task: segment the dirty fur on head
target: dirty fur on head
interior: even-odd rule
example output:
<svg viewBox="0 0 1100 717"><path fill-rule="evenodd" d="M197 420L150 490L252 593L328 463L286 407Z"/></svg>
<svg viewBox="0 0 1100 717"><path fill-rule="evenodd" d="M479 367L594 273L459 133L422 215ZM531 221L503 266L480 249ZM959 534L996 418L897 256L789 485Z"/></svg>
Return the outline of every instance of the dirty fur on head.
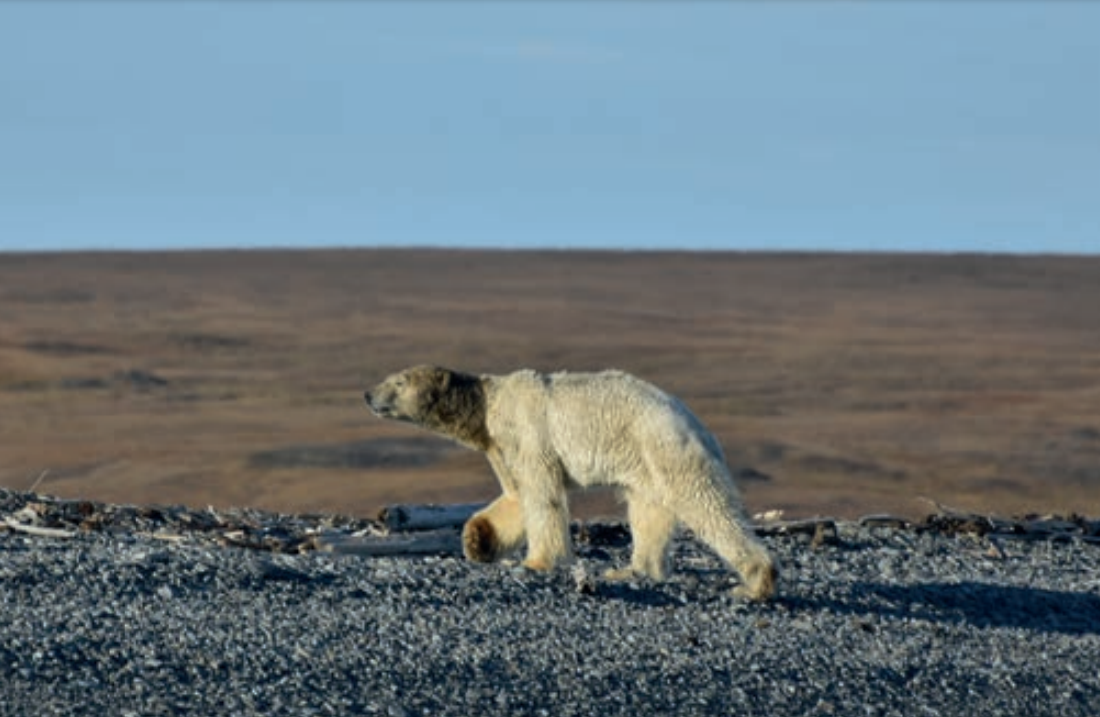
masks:
<svg viewBox="0 0 1100 717"><path fill-rule="evenodd" d="M390 376L364 396L372 411L379 417L411 422L424 428L450 437L477 450L486 451L490 444L486 423L486 396L482 378L442 367L425 365L411 368Z"/></svg>

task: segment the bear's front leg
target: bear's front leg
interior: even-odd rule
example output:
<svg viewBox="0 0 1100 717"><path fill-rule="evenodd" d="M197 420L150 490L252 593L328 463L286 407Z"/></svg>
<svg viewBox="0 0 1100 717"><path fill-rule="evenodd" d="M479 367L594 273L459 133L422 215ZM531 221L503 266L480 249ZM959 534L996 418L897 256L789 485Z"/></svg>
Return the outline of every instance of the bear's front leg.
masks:
<svg viewBox="0 0 1100 717"><path fill-rule="evenodd" d="M478 562L494 562L517 549L523 543L525 536L523 514L519 499L513 494L505 493L488 506L475 514L468 520L463 529L463 551L468 560Z"/></svg>
<svg viewBox="0 0 1100 717"><path fill-rule="evenodd" d="M558 565L569 561L572 556L569 528L569 516L564 488L558 480L556 485L539 485L537 490L529 490L521 494L528 546L527 556L523 563L524 567L538 571L549 571Z"/></svg>

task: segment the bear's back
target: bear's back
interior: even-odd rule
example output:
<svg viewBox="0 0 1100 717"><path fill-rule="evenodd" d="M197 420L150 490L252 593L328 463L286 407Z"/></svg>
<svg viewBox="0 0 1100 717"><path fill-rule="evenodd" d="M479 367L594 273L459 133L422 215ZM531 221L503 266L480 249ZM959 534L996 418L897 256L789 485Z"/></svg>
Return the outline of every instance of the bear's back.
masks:
<svg viewBox="0 0 1100 717"><path fill-rule="evenodd" d="M546 425L549 440L577 482L585 485L620 480L624 474L644 472L656 461L663 463L685 460L697 466L708 465L707 472L724 472L724 458L717 440L681 401L643 380L621 371L606 371L597 373L561 373L548 376Z"/></svg>

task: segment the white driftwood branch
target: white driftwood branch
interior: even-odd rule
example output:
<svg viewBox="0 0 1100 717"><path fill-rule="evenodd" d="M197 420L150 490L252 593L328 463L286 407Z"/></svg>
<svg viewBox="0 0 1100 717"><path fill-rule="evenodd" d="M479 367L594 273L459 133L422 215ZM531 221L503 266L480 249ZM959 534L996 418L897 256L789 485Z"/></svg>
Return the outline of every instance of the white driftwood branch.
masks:
<svg viewBox="0 0 1100 717"><path fill-rule="evenodd" d="M32 535L41 537L62 538L71 538L77 535L76 531L30 525L21 523L10 517L4 519L4 524L10 529Z"/></svg>
<svg viewBox="0 0 1100 717"><path fill-rule="evenodd" d="M383 508L378 517L389 531L421 531L460 527L475 513L486 505L485 503L470 503L466 504L440 505L393 505Z"/></svg>
<svg viewBox="0 0 1100 717"><path fill-rule="evenodd" d="M38 476L27 491L34 494L41 483L46 477L49 472L49 469L43 469Z"/></svg>
<svg viewBox="0 0 1100 717"><path fill-rule="evenodd" d="M461 554L461 542L459 534L450 528L416 533L385 536L330 534L320 534L313 539L314 544L319 551L351 555L379 557L384 556L402 556L452 554Z"/></svg>

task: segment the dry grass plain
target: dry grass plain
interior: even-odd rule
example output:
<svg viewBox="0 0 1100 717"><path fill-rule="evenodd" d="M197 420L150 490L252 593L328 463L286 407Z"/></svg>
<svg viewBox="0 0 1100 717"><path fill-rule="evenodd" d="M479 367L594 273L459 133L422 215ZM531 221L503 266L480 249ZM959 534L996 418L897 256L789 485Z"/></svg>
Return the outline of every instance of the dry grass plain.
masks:
<svg viewBox="0 0 1100 717"><path fill-rule="evenodd" d="M1100 515L1100 258L900 255L337 250L155 253L0 254L0 485L116 502L258 507L285 511L369 514L388 502L462 501L492 498L496 485L482 458L402 426L373 419L362 404L361 392L390 371L425 361L477 372L506 372L518 367L582 370L616 367L636 373L682 397L722 440L731 463L767 474L743 483L750 510L784 509L788 516L929 512L920 495L963 509L994 513L1053 512ZM580 503L588 515L613 509L606 495Z"/></svg>

